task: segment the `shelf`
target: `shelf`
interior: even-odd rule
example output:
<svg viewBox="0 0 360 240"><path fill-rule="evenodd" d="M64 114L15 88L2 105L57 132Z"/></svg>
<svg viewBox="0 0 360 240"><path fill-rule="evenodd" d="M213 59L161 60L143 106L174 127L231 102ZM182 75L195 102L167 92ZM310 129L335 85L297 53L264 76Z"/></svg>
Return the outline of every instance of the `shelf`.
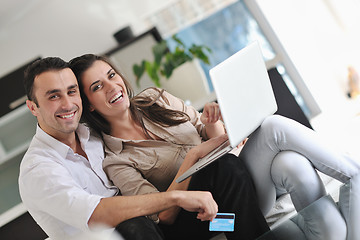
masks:
<svg viewBox="0 0 360 240"><path fill-rule="evenodd" d="M27 113L30 113L31 115L30 111L25 104L5 115L0 118L0 126L3 126L10 123L15 119L22 116Z"/></svg>
<svg viewBox="0 0 360 240"><path fill-rule="evenodd" d="M10 222L27 212L27 211L22 202L20 197L18 185L19 167L22 159L27 149L36 130L37 120L31 113L25 104L24 104L0 118L0 227Z"/></svg>
<svg viewBox="0 0 360 240"><path fill-rule="evenodd" d="M4 214L7 210L12 208L18 204L22 202L20 196L19 192L18 183L19 169L23 154L18 154L4 163L0 164L0 214Z"/></svg>
<svg viewBox="0 0 360 240"><path fill-rule="evenodd" d="M3 226L27 212L27 210L23 203L21 203L17 205L8 210L2 214L0 216L0 227L2 227Z"/></svg>
<svg viewBox="0 0 360 240"><path fill-rule="evenodd" d="M0 118L0 164L1 164L14 157L26 151L27 148L36 130L36 119L26 107L28 106L24 105L14 110Z"/></svg>
<svg viewBox="0 0 360 240"><path fill-rule="evenodd" d="M16 147L10 151L5 154L7 155L0 156L0 165L13 158L21 154L23 155L26 151L31 141L32 140L28 140L23 143L20 144Z"/></svg>

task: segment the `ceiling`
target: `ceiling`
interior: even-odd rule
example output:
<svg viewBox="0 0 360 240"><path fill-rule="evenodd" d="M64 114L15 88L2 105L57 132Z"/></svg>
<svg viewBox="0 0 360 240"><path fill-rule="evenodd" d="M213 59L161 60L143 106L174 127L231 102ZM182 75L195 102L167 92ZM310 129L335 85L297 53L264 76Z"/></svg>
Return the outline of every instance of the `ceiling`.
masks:
<svg viewBox="0 0 360 240"><path fill-rule="evenodd" d="M0 16L7 15L8 15L9 11L14 11L14 9L21 9L22 6L26 4L27 4L28 0L2 0L0 4Z"/></svg>
<svg viewBox="0 0 360 240"><path fill-rule="evenodd" d="M7 25L16 20L22 18L31 8L43 0L1 0L0 5L0 26L4 26Z"/></svg>

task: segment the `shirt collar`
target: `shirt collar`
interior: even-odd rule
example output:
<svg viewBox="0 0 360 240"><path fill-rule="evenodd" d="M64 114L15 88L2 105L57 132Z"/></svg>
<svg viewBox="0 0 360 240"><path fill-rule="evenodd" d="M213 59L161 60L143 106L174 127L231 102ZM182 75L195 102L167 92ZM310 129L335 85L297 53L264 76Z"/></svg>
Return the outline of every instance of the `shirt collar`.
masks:
<svg viewBox="0 0 360 240"><path fill-rule="evenodd" d="M72 150L69 146L65 144L51 136L41 129L39 125L37 125L36 134L36 138L45 144L52 148L57 152L63 157L66 158L67 154ZM77 127L76 133L82 146L86 144L89 140L90 136L90 132L88 128L82 124L79 124L78 129Z"/></svg>
<svg viewBox="0 0 360 240"><path fill-rule="evenodd" d="M127 141L126 140L114 137L110 135L103 133L102 134L106 147L115 154L119 154L123 149L123 141Z"/></svg>
<svg viewBox="0 0 360 240"><path fill-rule="evenodd" d="M179 133L178 131L180 130L179 126L168 127L164 127L160 125L150 121L144 117L143 121L146 129L155 134L159 137L168 142L176 144L186 144L197 145L201 143L201 140L197 133L194 131L195 135L183 134L183 132ZM124 148L124 144L129 143L135 143L146 144L147 140L130 140L119 138L106 134L102 132L103 139L106 146L108 150L109 150L115 154L120 154ZM187 121L186 125L193 128L193 125ZM195 129L192 130L196 131Z"/></svg>
<svg viewBox="0 0 360 240"><path fill-rule="evenodd" d="M76 131L78 137L81 144L82 145L84 145L89 141L90 137L90 131L88 127L82 124L79 124L79 125Z"/></svg>

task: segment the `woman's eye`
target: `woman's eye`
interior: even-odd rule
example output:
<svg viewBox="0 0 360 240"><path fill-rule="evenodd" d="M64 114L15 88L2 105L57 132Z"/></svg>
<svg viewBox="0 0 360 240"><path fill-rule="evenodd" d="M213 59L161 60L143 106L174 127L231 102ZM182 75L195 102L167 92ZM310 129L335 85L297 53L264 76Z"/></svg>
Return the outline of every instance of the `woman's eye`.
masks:
<svg viewBox="0 0 360 240"><path fill-rule="evenodd" d="M95 85L92 89L93 93L94 92L101 88L101 85L99 84L97 85Z"/></svg>
<svg viewBox="0 0 360 240"><path fill-rule="evenodd" d="M110 73L109 76L109 78L113 78L115 75L115 73Z"/></svg>

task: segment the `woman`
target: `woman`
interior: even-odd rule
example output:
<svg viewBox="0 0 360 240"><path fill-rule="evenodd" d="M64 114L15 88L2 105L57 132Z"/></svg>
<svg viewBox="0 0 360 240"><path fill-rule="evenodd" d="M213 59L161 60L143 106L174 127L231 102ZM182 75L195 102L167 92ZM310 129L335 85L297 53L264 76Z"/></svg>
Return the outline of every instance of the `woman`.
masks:
<svg viewBox="0 0 360 240"><path fill-rule="evenodd" d="M254 239L270 230L259 207L252 180L243 163L233 155L229 154L197 174L181 183L176 183L175 179L179 176L198 160L227 139L223 126L217 119L218 109L217 104L208 104L205 110L209 115L203 114L200 123L200 114L191 107L186 107L183 102L167 93L156 89L150 89L137 96L133 97L128 83L114 69L105 59L92 55L87 55L71 60L71 67L78 78L83 100L83 117L90 127L102 135L106 145L106 168L111 179L119 188L123 195L145 194L160 191L183 190L202 190L210 191L218 205L220 212L235 213L235 232L226 233L228 239ZM209 231L209 223L197 220L196 215L177 208L173 208L162 212L155 216L151 216L154 220L159 222L166 239L209 239L215 234ZM112 176L110 172L119 170L118 166L124 166L124 169ZM212 137L209 141L201 143L201 134L203 138ZM113 160L117 164L110 164ZM119 157L118 153L125 157ZM123 160L125 165L120 164Z"/></svg>
<svg viewBox="0 0 360 240"><path fill-rule="evenodd" d="M80 87L83 92L84 119L96 132L102 132L107 148L107 157L104 161L104 168L110 178L121 190L123 194L143 194L155 191L163 191L177 189L196 189L202 186L201 179L210 175L206 172L216 171L218 175L225 172L219 164L229 165L227 174L234 172L235 166L242 170L242 160L246 164L253 178L262 213L266 215L279 195L289 192L297 211L301 210L326 194L324 187L314 168L343 182L351 181L353 187L349 200L352 214L344 214L346 221L346 228L341 215L335 210L332 220L317 221L313 223L311 219L303 219L309 222L309 231L305 233L310 239L345 239L346 231L349 239L360 236L356 227L360 220L359 201L354 201L360 192L358 182L360 167L359 163L352 159L338 154L321 143L314 132L291 120L278 116L269 116L251 136L240 153L241 162L228 154L225 161L221 160L201 171L190 179L180 184L175 183L174 179L181 174L201 156L195 153L210 146L202 145L200 140L213 139L225 132L219 119L217 104L206 104L202 115L190 107L186 107L183 102L167 93L154 89L147 90L135 97L131 95L129 86L126 82L105 59L92 55L85 55L70 61L71 67L78 79ZM158 215L161 223L173 222L176 217L175 223L184 216L178 209L171 209ZM239 199L236 203L241 205L247 196ZM228 183L235 183L238 179L229 179ZM219 196L217 202L227 198ZM334 221L329 225L337 227L327 227L330 223L324 221ZM163 116L172 116L164 120Z"/></svg>

